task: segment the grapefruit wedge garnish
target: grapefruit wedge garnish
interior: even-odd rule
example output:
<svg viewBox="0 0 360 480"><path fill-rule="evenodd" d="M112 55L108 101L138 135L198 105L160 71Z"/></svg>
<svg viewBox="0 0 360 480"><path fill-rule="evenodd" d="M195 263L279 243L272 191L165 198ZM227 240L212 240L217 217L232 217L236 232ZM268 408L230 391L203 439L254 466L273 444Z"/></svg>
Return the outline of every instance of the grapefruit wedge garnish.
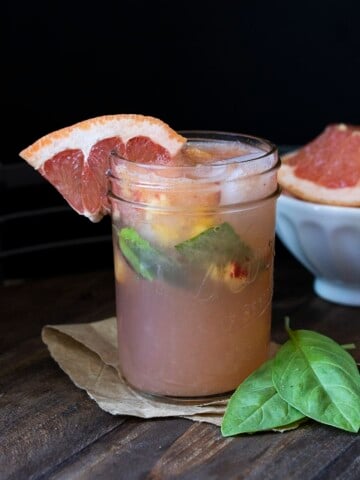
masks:
<svg viewBox="0 0 360 480"><path fill-rule="evenodd" d="M127 114L119 114L96 117L50 133L20 152L20 156L24 159L55 187L75 211L95 222L110 212L110 206L108 198L108 182L106 173L109 167L109 155L113 152L129 160L142 163L168 164L181 148L186 140L159 119L147 116Z"/></svg>
<svg viewBox="0 0 360 480"><path fill-rule="evenodd" d="M296 197L309 201L326 204L349 206L360 206L360 127L342 124L328 125L321 134L305 146L283 157L278 177L279 182L283 189Z"/></svg>

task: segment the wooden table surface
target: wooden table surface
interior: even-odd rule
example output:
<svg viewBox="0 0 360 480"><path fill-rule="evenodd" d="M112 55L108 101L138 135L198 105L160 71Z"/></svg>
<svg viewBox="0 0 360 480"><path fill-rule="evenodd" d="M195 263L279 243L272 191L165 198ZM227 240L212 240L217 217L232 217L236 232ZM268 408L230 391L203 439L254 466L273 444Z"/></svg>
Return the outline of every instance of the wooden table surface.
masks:
<svg viewBox="0 0 360 480"><path fill-rule="evenodd" d="M111 270L31 280L0 287L0 479L171 479L299 479L303 480L360 479L360 436L312 422L287 433L265 433L224 439L216 426L176 418L145 420L123 416L113 416L103 411L81 390L77 388L51 358L40 337L41 327L46 324L73 323L101 320L115 313L113 274ZM328 335L341 343L355 342L360 346L360 308L352 308L330 303L319 298L312 292L312 278L278 242L275 260L275 286L273 310L273 339L281 343L286 339L283 327L284 316L290 315L292 328L309 328ZM359 348L353 355L360 361Z"/></svg>

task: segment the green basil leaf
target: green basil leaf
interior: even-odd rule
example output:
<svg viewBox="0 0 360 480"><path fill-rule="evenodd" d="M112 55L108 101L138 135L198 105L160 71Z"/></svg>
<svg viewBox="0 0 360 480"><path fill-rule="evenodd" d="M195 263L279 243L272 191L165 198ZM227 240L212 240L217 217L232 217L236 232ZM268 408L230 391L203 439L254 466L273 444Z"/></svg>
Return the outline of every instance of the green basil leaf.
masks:
<svg viewBox="0 0 360 480"><path fill-rule="evenodd" d="M319 333L307 330L299 330L293 331L288 328L290 339L278 351L274 359L272 374L273 383L279 395L287 402L305 415L319 422L352 432L357 432L360 427L360 376L355 362L352 356L333 340Z"/></svg>
<svg viewBox="0 0 360 480"><path fill-rule="evenodd" d="M143 278L151 281L157 278L162 278L171 282L178 283L185 282L185 275L178 262L174 259L165 255L150 244L147 240L143 238L133 228L127 227L122 229L118 232L119 246L121 251L133 269Z"/></svg>
<svg viewBox="0 0 360 480"><path fill-rule="evenodd" d="M175 246L179 253L186 258L189 262L206 267L212 264L221 266L225 265L230 261L236 261L241 265L243 262L248 261L253 257L253 253L250 247L243 242L228 222L209 228L198 235Z"/></svg>
<svg viewBox="0 0 360 480"><path fill-rule="evenodd" d="M296 427L295 423L304 418L304 415L284 401L279 395L273 386L272 377L272 368L273 360L269 360L248 377L240 385L230 398L222 421L221 430L223 436L229 436L244 433L253 433L259 431L276 429L281 430L281 426L284 430Z"/></svg>

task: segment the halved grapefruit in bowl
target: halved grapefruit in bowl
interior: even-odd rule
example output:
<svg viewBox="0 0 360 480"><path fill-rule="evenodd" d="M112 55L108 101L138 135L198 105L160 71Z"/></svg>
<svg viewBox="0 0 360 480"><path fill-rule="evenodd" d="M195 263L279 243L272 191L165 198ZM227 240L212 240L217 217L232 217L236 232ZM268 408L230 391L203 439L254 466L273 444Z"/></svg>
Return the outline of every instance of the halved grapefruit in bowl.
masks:
<svg viewBox="0 0 360 480"><path fill-rule="evenodd" d="M346 206L360 206L360 127L343 124L333 124L326 127L320 135L302 147L283 156L278 176L278 180L283 190L300 199L322 204Z"/></svg>
<svg viewBox="0 0 360 480"><path fill-rule="evenodd" d="M328 126L320 135L303 147L283 157L278 179L283 191L277 202L276 225L277 236L288 249L314 276L314 290L322 298L337 303L354 306L360 306L360 153L360 127L341 124Z"/></svg>

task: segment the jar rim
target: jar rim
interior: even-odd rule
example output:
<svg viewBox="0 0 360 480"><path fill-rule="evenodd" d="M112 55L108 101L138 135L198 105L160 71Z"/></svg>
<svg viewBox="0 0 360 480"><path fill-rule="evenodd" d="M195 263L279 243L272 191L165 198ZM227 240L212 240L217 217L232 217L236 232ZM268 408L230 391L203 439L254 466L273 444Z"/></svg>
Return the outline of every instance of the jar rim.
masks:
<svg viewBox="0 0 360 480"><path fill-rule="evenodd" d="M246 154L228 158L226 161L222 160L218 162L210 163L211 166L222 164L231 164L233 159L235 164L239 161L234 161L241 158L241 162L249 162L269 156L278 152L278 147L272 142L264 137L243 133L213 130L195 130L192 129L188 130L182 130L178 131L179 134L187 138L187 140L194 141L202 141L207 142L212 141L217 142L221 141L232 142L237 141L246 144L251 142L253 147L260 149L259 155L246 159ZM268 148L264 151L260 146ZM256 142L259 145L255 145Z"/></svg>
<svg viewBox="0 0 360 480"><path fill-rule="evenodd" d="M167 170L168 171L180 171L186 176L197 170L201 169L204 173L208 170L216 174L216 171L225 167L238 166L249 167L251 171L250 175L257 174L262 174L274 168L278 167L278 147L270 141L261 137L247 134L221 131L211 130L179 130L178 133L186 137L190 144L201 142L205 144L213 143L218 145L220 142L229 143L238 143L254 150L234 156L225 159L221 159L204 163L197 163L190 165L173 164L169 163L161 164L130 161L114 152L111 153L111 159L116 162L118 160L124 165L135 166L138 170L151 168L152 172ZM116 178L113 170L111 175ZM272 161L266 162L267 158Z"/></svg>

